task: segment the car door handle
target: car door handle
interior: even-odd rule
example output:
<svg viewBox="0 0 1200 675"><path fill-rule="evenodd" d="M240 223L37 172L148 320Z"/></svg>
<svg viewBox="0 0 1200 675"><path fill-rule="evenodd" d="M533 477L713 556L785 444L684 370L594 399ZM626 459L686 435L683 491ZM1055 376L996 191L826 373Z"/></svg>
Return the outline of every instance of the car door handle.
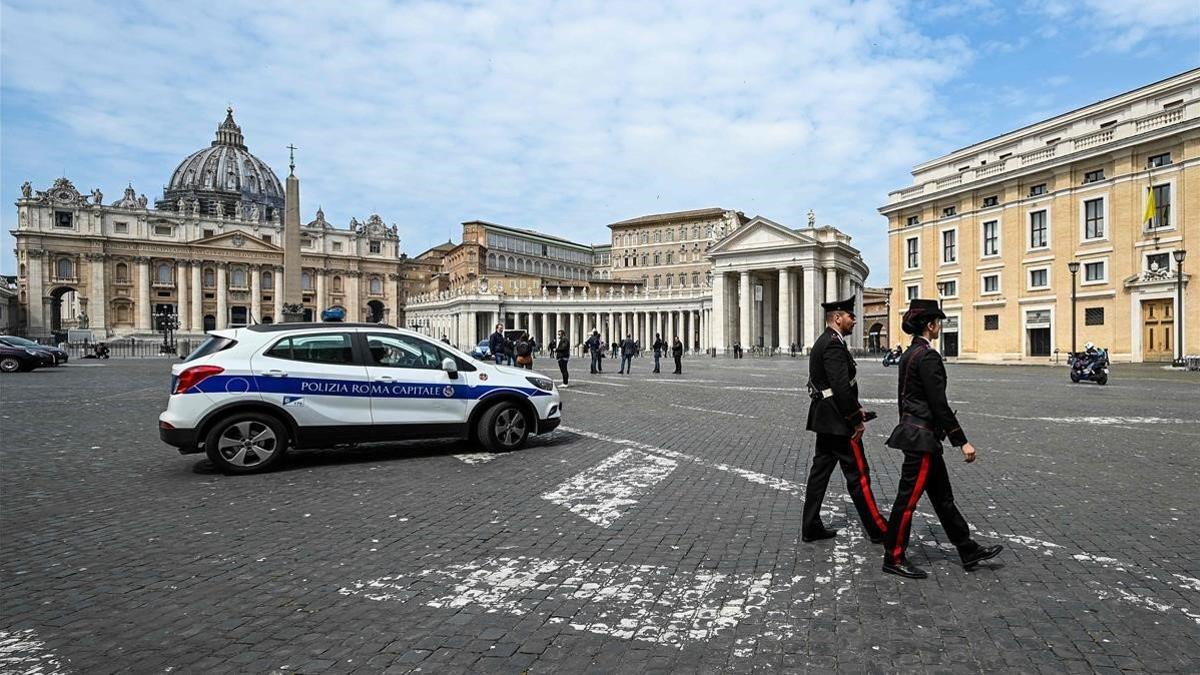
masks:
<svg viewBox="0 0 1200 675"><path fill-rule="evenodd" d="M381 376L374 381L381 383L393 383L397 381L394 378L390 376Z"/></svg>
<svg viewBox="0 0 1200 675"><path fill-rule="evenodd" d="M267 377L280 378L287 377L288 373L282 370L272 369L264 372L263 375Z"/></svg>

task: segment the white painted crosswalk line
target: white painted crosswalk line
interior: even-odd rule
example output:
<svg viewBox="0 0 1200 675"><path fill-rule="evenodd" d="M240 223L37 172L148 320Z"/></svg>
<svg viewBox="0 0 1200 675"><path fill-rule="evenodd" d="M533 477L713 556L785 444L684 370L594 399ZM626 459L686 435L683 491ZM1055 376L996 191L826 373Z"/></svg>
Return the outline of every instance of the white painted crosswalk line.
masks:
<svg viewBox="0 0 1200 675"><path fill-rule="evenodd" d="M570 478L556 489L541 495L543 499L565 506L572 512L603 527L608 527L630 507L637 503L637 498L649 492L652 487L667 477L679 464L674 460L641 452L630 448L625 448L598 464Z"/></svg>

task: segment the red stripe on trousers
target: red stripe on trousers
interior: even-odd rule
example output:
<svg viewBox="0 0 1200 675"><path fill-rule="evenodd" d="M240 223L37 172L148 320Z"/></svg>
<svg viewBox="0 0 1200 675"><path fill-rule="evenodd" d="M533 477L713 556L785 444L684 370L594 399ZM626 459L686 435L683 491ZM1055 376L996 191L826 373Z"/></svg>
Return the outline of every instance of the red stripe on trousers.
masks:
<svg viewBox="0 0 1200 675"><path fill-rule="evenodd" d="M859 439L851 438L851 445L860 476L860 486L865 499L867 500L869 510L874 521L882 533L886 534L887 529L887 525L879 513L871 490L866 468L864 453Z"/></svg>
<svg viewBox="0 0 1200 675"><path fill-rule="evenodd" d="M927 454L923 454L920 467L913 491L902 515L895 545L892 554L893 563L903 559L902 554L906 548L911 516L922 493L928 470L930 456Z"/></svg>

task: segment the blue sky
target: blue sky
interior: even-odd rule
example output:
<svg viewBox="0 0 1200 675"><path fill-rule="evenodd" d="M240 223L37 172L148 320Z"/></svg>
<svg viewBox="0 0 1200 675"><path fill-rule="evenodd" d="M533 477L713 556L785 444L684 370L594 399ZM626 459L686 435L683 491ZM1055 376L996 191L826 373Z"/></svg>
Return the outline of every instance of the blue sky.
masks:
<svg viewBox="0 0 1200 675"><path fill-rule="evenodd" d="M533 0L452 3L360 1L349 3L237 2L45 2L0 0L0 186L3 274L14 274L15 202L24 179L43 190L64 173L85 193L98 186L114 202L128 182L154 200L179 160L210 142L227 105L233 105L250 150L286 175L288 143L295 143L305 220L321 205L336 226L377 213L400 228L403 250L413 255L459 234L463 220L484 219L596 243L608 241L607 223L650 213L720 206L800 227L807 211L851 234L872 268L871 285L887 283L886 226L876 211L890 190L910 184L911 166L959 147L1200 65L1200 3L1194 0L949 2L557 2Z"/></svg>

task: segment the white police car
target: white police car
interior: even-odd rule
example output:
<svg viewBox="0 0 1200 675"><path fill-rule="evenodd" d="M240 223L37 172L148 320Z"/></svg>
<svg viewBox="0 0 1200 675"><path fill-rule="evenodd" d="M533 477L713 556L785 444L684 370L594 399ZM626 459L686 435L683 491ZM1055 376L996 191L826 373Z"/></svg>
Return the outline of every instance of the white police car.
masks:
<svg viewBox="0 0 1200 675"><path fill-rule="evenodd" d="M209 338L172 371L171 397L159 420L160 438L184 454L204 451L219 469L232 474L262 471L277 463L288 448L328 447L336 444L420 438L450 437L474 440L493 452L522 448L530 434L548 433L561 423L561 400L552 380L531 371L476 361L460 351L411 331L375 324L319 323L284 323L209 332Z"/></svg>

